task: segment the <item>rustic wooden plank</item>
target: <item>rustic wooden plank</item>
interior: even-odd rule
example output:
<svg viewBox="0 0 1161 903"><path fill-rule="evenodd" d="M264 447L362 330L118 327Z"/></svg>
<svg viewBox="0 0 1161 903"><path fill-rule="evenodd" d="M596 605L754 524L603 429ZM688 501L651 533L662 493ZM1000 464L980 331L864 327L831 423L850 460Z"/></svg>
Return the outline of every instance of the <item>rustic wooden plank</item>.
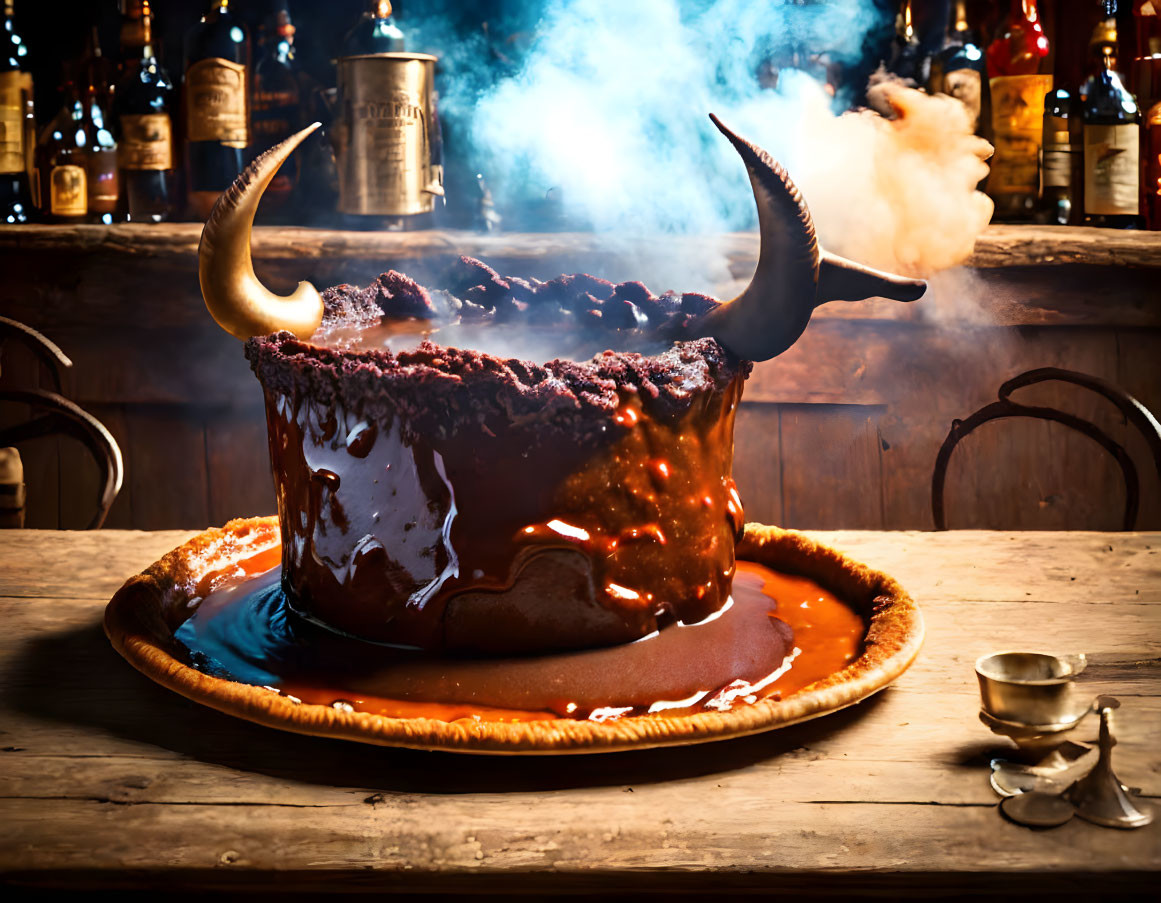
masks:
<svg viewBox="0 0 1161 903"><path fill-rule="evenodd" d="M415 257L440 253L463 253L475 256L534 257L570 254L577 249L606 251L627 237L585 233L479 233L457 230L430 230L414 232L352 232L294 227L259 226L254 229L253 250L255 258L326 256ZM1161 242L1156 233L1083 227L990 225L980 236L967 265L984 268L1030 265L1048 266L1081 263L1115 266L1161 267ZM140 257L195 254L202 227L200 223L173 223L158 225L133 224L64 226L29 225L6 228L0 236L0 251L12 249L99 253L113 252ZM736 233L717 236L680 237L675 244L684 249L718 239L731 259L740 264L757 258L757 234ZM673 247L674 238L628 240L641 248Z"/></svg>
<svg viewBox="0 0 1161 903"><path fill-rule="evenodd" d="M259 227L254 230L254 256L259 275L281 290L306 277L321 286L345 282L366 282L387 268L403 269L427 284L438 284L444 269L461 254L483 258L504 272L547 279L562 272L588 271L616 281L640 279L657 291L668 289L704 291L729 298L749 279L758 256L758 237L753 233L645 238L578 233L480 235L454 231L395 233L340 232L299 228ZM1161 265L1161 240L1153 233L1082 229L1047 230L1039 227L991 227L978 241L979 252L966 263L981 286L973 306L949 305L934 291L918 306L877 300L823 306L815 318L900 321L921 320L934 308L946 322L965 315L1004 325L1061 324L1099 324L1137 327L1161 325L1161 290L1150 271ZM0 259L19 259L21 279L6 302L7 312L42 328L137 323L148 327L195 326L205 319L198 291L194 258L200 229L196 224L12 227L0 235ZM60 254L67 254L71 265L66 276L59 267ZM142 306L140 298L157 299L164 285L163 301Z"/></svg>
<svg viewBox="0 0 1161 903"><path fill-rule="evenodd" d="M1158 603L1161 599L1161 542L1156 533L1036 532L1015 533L953 530L942 533L839 531L806 531L813 537L897 578L918 601L938 596L957 583L966 589L957 600L1002 600L1077 601L1103 605L1125 602ZM975 551L965 557L964 546Z"/></svg>
<svg viewBox="0 0 1161 903"><path fill-rule="evenodd" d="M244 356L242 343L217 327L206 315L203 304L198 321L187 326L143 329L128 323L125 328L107 331L95 342L91 329L79 326L58 328L53 332L74 350L73 387L70 397L83 405L94 403L116 403L128 405L168 404L230 405L245 397L260 404L261 392Z"/></svg>
<svg viewBox="0 0 1161 903"><path fill-rule="evenodd" d="M222 524L231 519L276 513L276 503L269 459L264 408L260 407L246 407L229 410L221 414L210 412L205 422L210 524Z"/></svg>
<svg viewBox="0 0 1161 903"><path fill-rule="evenodd" d="M897 578L920 602L958 583L970 584L971 590L958 598L979 601L1033 600L1111 604L1126 601L1155 604L1161 601L1161 535L1155 533L1035 532L1021 533L953 530L942 533L903 531L812 530L803 532ZM108 598L126 579L194 535L190 530L70 532L25 530L0 532L0 596L71 598Z"/></svg>
<svg viewBox="0 0 1161 903"><path fill-rule="evenodd" d="M828 529L849 523L863 529L881 527L883 520L883 506L879 439L876 421L881 412L880 408L857 406L807 406L787 405L781 411L783 516L785 525L796 528Z"/></svg>
<svg viewBox="0 0 1161 903"><path fill-rule="evenodd" d="M777 405L759 403L743 402L738 411L735 426L733 475L741 494L747 520L770 524L783 523L781 472L780 412Z"/></svg>
<svg viewBox="0 0 1161 903"><path fill-rule="evenodd" d="M950 526L973 529L1084 529L1115 530L1121 527L1125 494L1124 480L1113 458L1088 437L1058 424L1026 419L1007 419L987 424L965 439L956 451L949 470L947 499ZM1054 367L1112 379L1118 366L1116 334L1111 331L1047 330L1025 330L1020 364L1010 372L997 373L993 400L1001 382L1021 372L1039 367ZM1011 396L1017 403L1056 409L1090 421L1116 439L1123 439L1123 415L1101 396L1074 385L1053 381L1020 389Z"/></svg>
<svg viewBox="0 0 1161 903"><path fill-rule="evenodd" d="M1159 343L1145 330L1116 330L1118 362L1115 383L1147 407L1157 419L1161 420L1161 356L1158 352ZM1142 504L1138 527L1142 529L1153 529L1161 524L1161 477L1151 453L1139 431L1126 425L1120 433L1124 444L1136 463L1141 477Z"/></svg>
<svg viewBox="0 0 1161 903"><path fill-rule="evenodd" d="M977 656L1001 648L1036 646L1060 653L1087 651L1094 661L1079 683L1080 692L1095 696L1104 692L1122 697L1126 708L1118 715L1119 759L1138 784L1161 795L1161 751L1152 740L1161 723L1161 605L1120 605L1097 609L1083 603L992 602L968 605L946 596L923 598L929 636L920 659L893 689L847 715L798 727L736 749L746 760L758 750L765 756L809 748L811 759L870 763L880 771L894 762L939 762L966 776L1009 745L978 723L979 696L972 667ZM185 700L151 683L122 662L106 641L99 623L105 599L61 599L35 604L26 599L0 598L0 611L10 629L0 641L0 694L6 699L4 744L31 755L84 757L93 754L93 732L99 733L102 755L158 759L193 754L196 759L247 770L263 770L263 757L276 757L283 773L308 771L324 762L363 761L367 768L381 768L381 757L339 742L292 740L278 732L239 722ZM1089 720L1076 731L1076 739L1087 742L1095 736L1095 723ZM573 775L600 775L598 766L578 763ZM454 786L477 786L480 776L460 775ZM959 792L970 802L976 786L966 779ZM1103 640L1093 638L1092 618L1099 616ZM898 801L899 788L889 781L883 789ZM1041 626L1048 611L1053 616L1050 636ZM676 758L690 768L697 754ZM718 760L723 771L731 757Z"/></svg>
<svg viewBox="0 0 1161 903"><path fill-rule="evenodd" d="M132 495L134 524L145 529L173 529L181 527L204 527L210 525L204 416L198 408L158 406L143 410L129 422L129 447L126 453L126 469Z"/></svg>
<svg viewBox="0 0 1161 903"><path fill-rule="evenodd" d="M152 845L165 849L182 886L238 886L249 872L281 872L301 889L312 886L474 891L609 888L672 890L779 889L816 893L821 889L907 887L961 892L985 886L1044 891L1145 889L1158 865L1152 828L1123 835L1073 821L1047 841L1044 836L1002 821L990 807L786 804L773 809L758 797L739 802L729 813L676 811L651 788L634 788L634 793L617 794L595 811L582 800L562 799L551 806L526 807L524 828L515 833L486 801L464 819L448 819L455 800L433 800L430 806L409 807L407 799L351 806L280 810L276 807L165 807L142 816L135 807L46 800L41 821L21 812L19 802L3 805L21 839L6 859L28 869L62 869L51 877L61 882L79 871L81 881L107 883L121 870L137 871L151 887L161 883L151 851L126 841L123 833L144 816L152 823ZM96 865L86 843L68 842L51 831L71 809L93 831L84 838L109 853ZM916 856L916 837L952 874L938 874ZM1060 849L1084 848L1086 860L1115 864L1096 874ZM868 835L865 825L885 817L908 829ZM814 863L808 882L786 863L806 860Z"/></svg>
<svg viewBox="0 0 1161 903"><path fill-rule="evenodd" d="M43 575L36 597L0 598L0 742L0 873L22 882L91 888L129 882L136 886L338 888L454 891L647 889L827 891L907 889L1106 892L1144 889L1161 867L1161 825L1122 835L1076 821L1049 834L1020 829L1000 818L986 781L987 760L1005 747L976 720L978 698L970 663L982 651L1031 641L1093 653L1083 691L1119 694L1117 766L1122 777L1161 797L1161 749L1152 741L1161 725L1161 535L1081 533L994 534L968 531L933 534L839 531L813 534L897 576L923 604L929 635L921 658L892 689L851 710L781 731L714 745L575 759L474 759L368 747L280 733L226 717L159 688L117 658L98 626L105 588L185 535L109 531L90 535L24 531L0 536L0 589ZM116 574L58 580L64 588L93 584L89 597L53 598L58 563L95 560ZM1089 742L1096 725L1089 719L1076 736Z"/></svg>
<svg viewBox="0 0 1161 903"><path fill-rule="evenodd" d="M52 529L59 527L59 460L56 436L47 436L21 443L18 449L22 460L26 490L25 513L25 527L39 529ZM50 375L40 362L25 345L12 341L0 342L0 387L28 390L38 388L54 391L55 387ZM21 424L45 412L27 405L3 401L0 405L0 428Z"/></svg>
<svg viewBox="0 0 1161 903"><path fill-rule="evenodd" d="M58 451L60 458L60 521L62 529L82 529L88 524L97 508L97 499L100 486L100 471L90 452L79 442L68 438L59 440ZM87 411L103 423L120 447L124 458L128 445L128 423L123 405L85 405ZM132 526L132 506L129 481L125 478L121 490L111 508L104 524L106 529L125 529Z"/></svg>
<svg viewBox="0 0 1161 903"><path fill-rule="evenodd" d="M989 226L977 241L968 265L983 268L1023 265L1060 265L1070 263L1087 263L1114 266L1134 266L1149 267L1161 265L1161 241L1155 233L1083 227L998 225Z"/></svg>

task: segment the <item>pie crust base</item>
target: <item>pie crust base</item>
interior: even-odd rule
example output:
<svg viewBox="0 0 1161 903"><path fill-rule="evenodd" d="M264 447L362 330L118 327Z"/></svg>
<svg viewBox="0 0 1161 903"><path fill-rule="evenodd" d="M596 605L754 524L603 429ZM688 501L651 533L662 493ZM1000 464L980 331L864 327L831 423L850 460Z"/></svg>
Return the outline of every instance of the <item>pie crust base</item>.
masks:
<svg viewBox="0 0 1161 903"><path fill-rule="evenodd" d="M796 532L750 522L737 549L737 557L780 571L809 577L851 605L869 622L862 654L848 666L782 700L766 698L722 712L706 711L677 716L642 715L601 722L561 719L510 723L398 718L296 702L264 688L209 676L183 663L174 632L189 615L198 582L207 575L281 543L277 517L238 519L199 534L126 582L106 607L104 629L117 651L150 679L199 703L246 720L289 731L387 746L484 754L579 754L693 744L747 735L790 725L845 708L888 686L906 670L918 654L925 628L918 607L896 581Z"/></svg>

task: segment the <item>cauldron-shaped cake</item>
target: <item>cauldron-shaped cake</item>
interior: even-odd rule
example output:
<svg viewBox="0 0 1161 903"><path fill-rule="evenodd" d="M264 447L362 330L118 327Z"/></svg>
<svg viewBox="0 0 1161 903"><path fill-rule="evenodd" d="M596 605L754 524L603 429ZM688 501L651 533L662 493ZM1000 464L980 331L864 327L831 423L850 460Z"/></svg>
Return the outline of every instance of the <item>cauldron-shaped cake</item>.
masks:
<svg viewBox="0 0 1161 903"><path fill-rule="evenodd" d="M429 290L391 270L363 288L340 284L321 293L305 282L287 299L270 294L254 276L248 239L261 192L309 128L256 160L217 203L202 235L198 261L204 299L217 322L240 340L264 390L278 517L237 520L200 534L125 584L106 608L105 629L120 653L158 682L223 711L276 727L384 744L493 753L585 752L698 742L786 725L849 705L886 686L913 661L923 634L919 612L897 583L795 533L746 523L731 471L734 419L751 362L775 356L795 342L820 302L877 296L914 300L925 284L873 271L820 250L804 200L781 168L760 150L716 123L744 159L758 205L762 253L751 285L729 303L576 274L544 282L500 275L479 261L461 257L439 287Z"/></svg>
<svg viewBox="0 0 1161 903"><path fill-rule="evenodd" d="M262 189L309 129L262 156L218 202L202 236L200 276L207 307L223 327L246 341L246 353L263 386L281 530L283 587L295 611L338 632L381 643L475 653L545 653L628 643L673 625L694 625L718 614L728 605L744 511L731 476L733 418L753 360L771 358L793 343L820 302L880 295L911 301L922 293L925 283L880 273L820 251L808 210L781 166L714 120L746 163L758 205L763 250L750 288L727 304L699 294L652 294L645 286L577 275L544 282L501 276L480 262L462 257L442 291L430 292L393 270L363 289L341 284L320 294L305 282L289 299L272 295L257 282L249 259L249 231ZM542 364L478 350L499 333L552 335L571 357Z"/></svg>

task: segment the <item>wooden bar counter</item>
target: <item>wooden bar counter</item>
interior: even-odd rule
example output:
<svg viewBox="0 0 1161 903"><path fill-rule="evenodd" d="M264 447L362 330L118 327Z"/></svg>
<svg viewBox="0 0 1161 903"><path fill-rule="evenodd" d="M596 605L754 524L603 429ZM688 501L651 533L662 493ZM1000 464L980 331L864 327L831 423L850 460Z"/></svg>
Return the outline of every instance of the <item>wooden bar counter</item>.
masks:
<svg viewBox="0 0 1161 903"><path fill-rule="evenodd" d="M936 453L952 422L994 400L1000 383L1021 372L1048 365L1105 377L1161 413L1161 234L1084 228L994 226L985 231L965 267L937 275L926 298L909 306L878 300L821 307L801 340L786 355L758 367L748 384L737 428L736 476L751 518L801 528L923 529L932 527L930 484ZM0 231L0 312L45 332L75 361L64 391L106 423L126 454L127 483L109 518L109 526L151 529L186 527L274 511L259 392L238 344L212 324L199 297L196 267L198 223L157 226L10 227ZM364 283L392 267L433 285L458 254L477 256L505 273L546 278L584 270L613 280L640 279L657 292L669 287L730 297L750 277L759 247L756 233L630 240L589 234L359 233L259 226L252 241L258 274L274 289L287 292L302 278L322 287L341 282ZM1053 423L1008 421L989 425L962 443L949 472L947 504L951 526L1038 529L1116 529L1125 495L1117 465L1089 439ZM79 527L89 520L96 470L70 439L28 442L25 455L29 527ZM1072 387L1044 386L1023 390L1018 399L1059 407L1093 420L1136 457L1144 486L1139 528L1161 529L1161 486L1142 442L1111 406ZM8 348L0 385L45 385L46 376L32 359ZM0 409L0 424L27 415L9 405Z"/></svg>
<svg viewBox="0 0 1161 903"><path fill-rule="evenodd" d="M1161 819L1136 832L1106 829L1075 819L1060 828L1033 831L1004 820L988 782L988 761L1012 748L981 725L973 660L983 653L1010 648L1089 653L1083 693L1116 695L1114 768L1121 779L1161 805L1161 533L829 532L811 535L899 579L925 613L928 639L918 661L892 688L853 708L791 728L704 746L581 757L475 757L387 749L283 733L230 718L154 686L115 654L101 631L102 607L123 580L187 538L188 532L0 532L0 863L0 881L11 889L206 891L514 893L737 892L806 896L1002 895L1007 899L1154 899L1161 870ZM1093 741L1097 723L1091 717L1072 733L1078 741Z"/></svg>

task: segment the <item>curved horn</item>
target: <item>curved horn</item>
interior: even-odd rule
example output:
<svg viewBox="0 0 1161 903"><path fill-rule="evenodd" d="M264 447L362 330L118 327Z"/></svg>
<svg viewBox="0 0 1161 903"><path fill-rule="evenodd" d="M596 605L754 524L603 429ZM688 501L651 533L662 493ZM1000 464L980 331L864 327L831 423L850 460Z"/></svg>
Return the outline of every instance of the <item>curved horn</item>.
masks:
<svg viewBox="0 0 1161 903"><path fill-rule="evenodd" d="M740 358L758 361L768 360L787 350L802 334L815 307L830 300L856 300L876 296L912 301L922 295L927 283L881 273L820 249L812 218L803 197L785 170L765 151L731 131L712 113L710 119L734 146L746 165L758 210L760 241L759 260L750 284L738 297L713 309L689 328L697 336L713 336Z"/></svg>
<svg viewBox="0 0 1161 903"><path fill-rule="evenodd" d="M710 119L733 145L745 163L758 209L760 240L759 260L750 284L740 295L708 313L697 327L697 335L712 335L739 357L757 361L769 359L786 350L804 330L812 310L819 265L819 249L812 218L801 194L784 169L763 150L730 130L712 113Z"/></svg>
<svg viewBox="0 0 1161 903"><path fill-rule="evenodd" d="M250 240L256 210L266 188L282 164L299 144L321 125L316 122L257 157L218 199L203 230L199 246L199 279L206 306L217 323L229 333L240 339L286 330L305 340L319 327L323 313L323 301L318 291L309 282L301 282L291 295L284 297L272 293L259 281L253 269Z"/></svg>

